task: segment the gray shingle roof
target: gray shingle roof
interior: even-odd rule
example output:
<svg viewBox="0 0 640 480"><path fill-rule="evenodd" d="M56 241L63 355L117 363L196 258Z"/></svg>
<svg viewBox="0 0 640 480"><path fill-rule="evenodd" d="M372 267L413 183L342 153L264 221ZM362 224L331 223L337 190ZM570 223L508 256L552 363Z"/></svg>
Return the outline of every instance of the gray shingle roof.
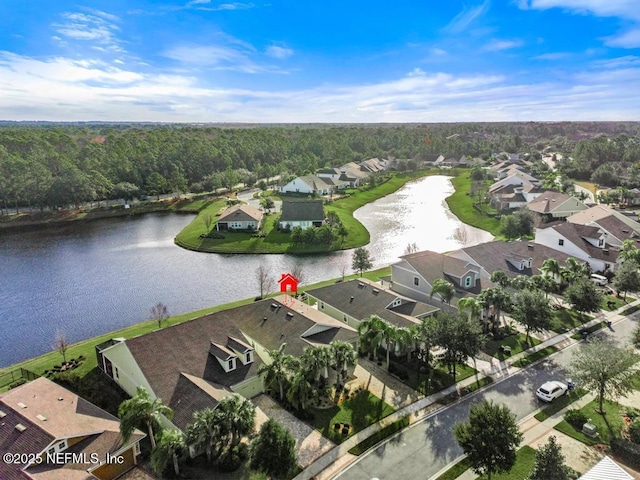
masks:
<svg viewBox="0 0 640 480"><path fill-rule="evenodd" d="M423 316L438 311L436 307L402 297L395 293L391 293L381 288L356 279L345 282L342 282L311 290L307 290L307 294L358 320L364 319L374 314L394 325L405 327L417 323L418 319L409 317ZM405 308L396 307L392 309L387 308L396 298L401 298L406 304Z"/></svg>
<svg viewBox="0 0 640 480"><path fill-rule="evenodd" d="M323 200L315 200L293 201L283 200L282 205L282 214L280 220L281 222L292 221L307 221L320 222L324 220Z"/></svg>

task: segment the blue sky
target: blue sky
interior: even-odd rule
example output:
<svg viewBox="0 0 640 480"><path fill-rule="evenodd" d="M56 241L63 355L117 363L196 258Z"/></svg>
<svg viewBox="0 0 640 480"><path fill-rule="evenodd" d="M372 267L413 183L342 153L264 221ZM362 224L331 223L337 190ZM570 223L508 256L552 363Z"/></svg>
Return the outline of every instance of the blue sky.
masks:
<svg viewBox="0 0 640 480"><path fill-rule="evenodd" d="M337 1L261 0L225 3L213 0L110 0L100 1L3 0L0 4L0 120L222 122L446 122L483 121L640 120L640 5L637 0L495 0L460 2L456 0Z"/></svg>

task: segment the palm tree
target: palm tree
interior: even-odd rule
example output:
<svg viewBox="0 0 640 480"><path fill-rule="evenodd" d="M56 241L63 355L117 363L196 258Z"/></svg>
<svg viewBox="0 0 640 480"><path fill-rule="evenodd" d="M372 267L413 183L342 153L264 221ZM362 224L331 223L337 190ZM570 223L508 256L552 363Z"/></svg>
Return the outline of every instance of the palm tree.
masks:
<svg viewBox="0 0 640 480"><path fill-rule="evenodd" d="M407 361L409 361L411 352L414 345L414 341L415 337L414 332L411 328L403 327L397 327L393 332L393 339L395 346L396 354L403 350L407 356Z"/></svg>
<svg viewBox="0 0 640 480"><path fill-rule="evenodd" d="M628 240L623 241L618 257L620 259L623 261L629 260L634 261L638 264L640 264L640 250L635 246L635 242L631 239L626 239Z"/></svg>
<svg viewBox="0 0 640 480"><path fill-rule="evenodd" d="M444 303L450 306L451 299L452 299L455 293L455 289L454 285L447 281L439 278L434 280L430 295L431 299L435 294L439 295L443 302Z"/></svg>
<svg viewBox="0 0 640 480"><path fill-rule="evenodd" d="M426 356L426 363L429 367L430 352L431 348L435 343L437 334L435 320L433 317L428 317L423 319L421 323L417 326L416 331L418 340L421 344L421 348L425 350Z"/></svg>
<svg viewBox="0 0 640 480"><path fill-rule="evenodd" d="M151 453L151 464L152 468L157 475L161 476L170 461L172 460L174 469L176 476L180 476L179 463L179 459L185 456L186 450L186 445L183 435L180 431L171 429L165 429L160 434L158 443Z"/></svg>
<svg viewBox="0 0 640 480"><path fill-rule="evenodd" d="M392 325L385 321L383 321L383 326L382 333L385 345L386 353L386 365L388 370L390 366L390 355L391 347L394 342L396 337L396 333L399 328L394 325Z"/></svg>
<svg viewBox="0 0 640 480"><path fill-rule="evenodd" d="M580 263L580 261L572 257L568 257L566 261L566 267L561 270L561 275L571 284L579 278L587 275L587 269L584 264Z"/></svg>
<svg viewBox="0 0 640 480"><path fill-rule="evenodd" d="M161 399L157 398L153 401L150 395L144 387L138 387L135 396L121 403L118 410L118 415L120 419L120 432L125 442L130 438L135 428L143 424L147 426L148 432L152 447L152 449L156 449L156 442L154 436L154 428L160 428L161 424L161 417L163 416L170 420L173 418L173 410L163 404Z"/></svg>
<svg viewBox="0 0 640 480"><path fill-rule="evenodd" d="M457 304L458 309L460 313L467 311L468 313L468 320L471 321L473 317L478 317L482 311L482 307L478 300L472 297L466 297L459 300Z"/></svg>
<svg viewBox="0 0 640 480"><path fill-rule="evenodd" d="M337 372L337 383L342 383L346 378L348 367L355 366L357 359L357 354L355 349L352 344L342 341L333 341L330 346L333 360Z"/></svg>
<svg viewBox="0 0 640 480"><path fill-rule="evenodd" d="M492 307L494 312L494 324L499 324L501 312L511 304L510 294L500 287L492 287L482 291L478 297L479 301L486 306Z"/></svg>
<svg viewBox="0 0 640 480"><path fill-rule="evenodd" d="M373 354L374 358L377 358L377 351L384 341L384 336L383 331L385 327L385 323L381 318L376 315L371 315L368 319L364 319L358 326L358 332L361 345L364 350Z"/></svg>
<svg viewBox="0 0 640 480"><path fill-rule="evenodd" d="M302 411L306 410L310 400L314 400L317 396L318 392L314 388L308 380L304 372L300 371L293 376L289 389L287 392L287 398L297 411Z"/></svg>
<svg viewBox="0 0 640 480"><path fill-rule="evenodd" d="M507 288L511 284L511 280L509 278L503 270L496 270L491 274L490 278L491 282L499 285L503 288Z"/></svg>
<svg viewBox="0 0 640 480"><path fill-rule="evenodd" d="M189 445L193 447L198 451L205 450L208 462L212 464L213 458L213 453L214 449L219 450L218 442L220 438L220 425L217 420L217 415L214 410L209 407L201 411L197 411L193 413L194 422L188 425L186 429L187 441Z"/></svg>
<svg viewBox="0 0 640 480"><path fill-rule="evenodd" d="M544 274L550 276L554 281L558 281L560 276L561 271L561 267L557 260L551 258L547 258L543 263L540 269Z"/></svg>
<svg viewBox="0 0 640 480"><path fill-rule="evenodd" d="M228 447L231 448L239 444L242 437L251 434L254 430L256 413L255 408L252 403L235 395L231 395L222 399L215 410L216 418L218 423L221 427L222 435L229 438Z"/></svg>
<svg viewBox="0 0 640 480"><path fill-rule="evenodd" d="M511 287L517 290L522 290L531 288L530 287L530 277L529 277L525 275L518 275L512 280L511 281Z"/></svg>
<svg viewBox="0 0 640 480"><path fill-rule="evenodd" d="M266 387L271 387L276 384L278 388L281 402L284 400L284 386L290 375L290 372L295 369L296 364L298 363L296 359L290 355L284 354L284 349L287 343L283 343L280 349L267 351L271 360L271 364L264 363L259 367L258 374L263 376L263 380Z"/></svg>

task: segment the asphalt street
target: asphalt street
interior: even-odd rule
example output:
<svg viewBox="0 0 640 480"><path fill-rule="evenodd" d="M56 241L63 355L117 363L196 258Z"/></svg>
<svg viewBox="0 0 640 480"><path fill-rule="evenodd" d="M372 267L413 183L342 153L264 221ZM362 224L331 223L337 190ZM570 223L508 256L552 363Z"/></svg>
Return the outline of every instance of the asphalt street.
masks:
<svg viewBox="0 0 640 480"><path fill-rule="evenodd" d="M567 378L566 369L576 348L580 348L580 342L529 368L518 372L495 383L487 389L477 394L466 397L460 402L432 414L370 452L335 477L341 480L364 480L429 479L451 462L463 454L452 435L451 430L456 423L467 419L471 407L485 399L505 404L510 408L519 420L523 419L545 405L535 397L535 390L546 381L556 379L564 382ZM621 344L628 345L628 339L637 321L627 318L612 326L612 331L606 329L596 335L610 335Z"/></svg>

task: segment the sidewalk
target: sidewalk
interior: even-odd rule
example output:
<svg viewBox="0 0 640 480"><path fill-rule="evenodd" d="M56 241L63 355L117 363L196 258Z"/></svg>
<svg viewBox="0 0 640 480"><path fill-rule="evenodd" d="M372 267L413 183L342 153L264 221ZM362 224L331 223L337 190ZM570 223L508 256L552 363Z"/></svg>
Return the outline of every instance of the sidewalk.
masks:
<svg viewBox="0 0 640 480"><path fill-rule="evenodd" d="M475 375L441 391L419 400L395 412L376 423L362 430L324 454L295 477L294 480L323 480L331 478L351 463L359 458L348 453L349 450L393 422L408 416L410 424L422 419L435 410L444 407L439 401L467 386L476 382ZM490 377L494 380L508 376L521 369L512 365L516 362L530 354L551 346L562 349L580 341L570 338L573 334L597 324L604 320L616 323L625 317L619 314L631 306L640 305L640 300L636 300L612 312L606 312L603 317L594 319L565 333L553 337L529 349L497 363L478 361L478 378ZM538 428L532 427L534 438L538 438L548 430L548 423L561 412L542 422L547 426Z"/></svg>

